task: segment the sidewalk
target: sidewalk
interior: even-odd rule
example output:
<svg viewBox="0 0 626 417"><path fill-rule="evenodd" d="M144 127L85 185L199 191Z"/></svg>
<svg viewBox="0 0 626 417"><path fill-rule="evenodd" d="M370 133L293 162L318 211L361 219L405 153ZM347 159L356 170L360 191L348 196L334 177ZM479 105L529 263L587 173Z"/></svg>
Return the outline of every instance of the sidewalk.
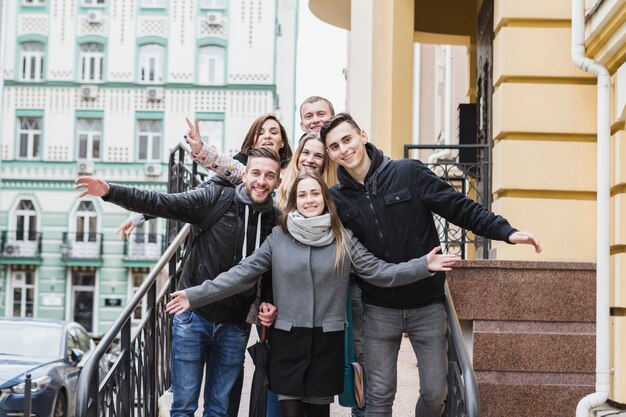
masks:
<svg viewBox="0 0 626 417"><path fill-rule="evenodd" d="M409 417L414 416L414 410L418 395L419 383L415 357L408 338L403 338L398 360L398 389L393 409L393 417ZM239 417L247 417L248 415L250 388L254 366L248 354L246 353L244 384L243 389ZM335 401L331 406L330 415L334 417L350 417L350 409L342 407ZM249 345L255 344L258 339L254 326L250 338ZM201 416L201 410L195 414L199 417Z"/></svg>

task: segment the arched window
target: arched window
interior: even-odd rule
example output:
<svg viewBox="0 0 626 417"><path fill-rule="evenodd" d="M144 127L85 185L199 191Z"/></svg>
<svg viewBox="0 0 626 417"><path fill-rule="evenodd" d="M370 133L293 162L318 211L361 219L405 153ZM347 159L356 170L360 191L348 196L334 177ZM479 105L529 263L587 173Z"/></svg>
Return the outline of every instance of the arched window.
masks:
<svg viewBox="0 0 626 417"><path fill-rule="evenodd" d="M80 46L80 81L87 82L100 82L103 80L104 60L104 47L101 43L90 42L89 43L85 43Z"/></svg>
<svg viewBox="0 0 626 417"><path fill-rule="evenodd" d="M89 201L81 201L76 211L76 242L96 242L97 236L97 214L93 202Z"/></svg>
<svg viewBox="0 0 626 417"><path fill-rule="evenodd" d="M15 214L15 240L20 241L35 241L37 238L37 213L32 201L24 199L19 202Z"/></svg>
<svg viewBox="0 0 626 417"><path fill-rule="evenodd" d="M198 78L198 84L205 85L223 85L225 82L225 48L221 46L212 45L201 47L199 51Z"/></svg>
<svg viewBox="0 0 626 417"><path fill-rule="evenodd" d="M148 44L140 46L139 71L139 81L143 83L156 84L163 83L163 73L165 50L164 46L157 44Z"/></svg>
<svg viewBox="0 0 626 417"><path fill-rule="evenodd" d="M20 60L19 79L22 81L27 81L36 82L43 81L44 77L44 44L40 42L23 42L20 47Z"/></svg>

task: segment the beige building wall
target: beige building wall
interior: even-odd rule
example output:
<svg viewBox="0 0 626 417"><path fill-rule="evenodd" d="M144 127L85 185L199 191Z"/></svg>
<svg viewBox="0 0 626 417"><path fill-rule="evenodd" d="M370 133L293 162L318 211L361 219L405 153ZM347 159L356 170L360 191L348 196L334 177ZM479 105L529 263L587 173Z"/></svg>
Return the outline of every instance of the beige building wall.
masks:
<svg viewBox="0 0 626 417"><path fill-rule="evenodd" d="M595 136L596 127L595 106L596 92L594 78L573 66L570 56L570 0L552 0L545 14L539 11L545 4L523 0L494 0L493 85L493 209L506 217L518 228L535 232L541 237L544 252L540 255L499 242L493 242L498 259L518 259L595 261L595 189L596 185ZM566 242L576 242L575 247Z"/></svg>
<svg viewBox="0 0 626 417"><path fill-rule="evenodd" d="M493 242L496 259L595 262L596 208L596 77L574 67L571 60L571 0L494 0L492 136L493 146L492 209L509 219L515 227L536 233L543 243L544 251L540 256L528 248ZM416 7L428 12L445 6L419 0L386 2L371 0L360 2L342 1L310 0L327 22L352 30L368 42L351 42L351 57L361 57L349 63L354 68L358 63L360 73L372 77L363 84L353 85L349 97L350 105L358 107L356 113L371 116L371 133L389 133L395 121L411 124L410 116L401 111L412 104L405 96L383 86L398 86L400 76L411 71L412 43L407 41L410 35L415 41L470 45L468 62L476 63L476 34L466 26L474 24L481 1L472 3L473 11L460 10L448 19L445 13L423 13L442 17L437 21L421 21L418 15L414 23L426 32L417 32L401 13L413 15ZM587 1L586 54L606 65L613 76L612 90L611 185L611 304L612 382L610 399L626 404L626 340L626 63L626 3L622 0ZM422 90L420 138L436 137L434 115ZM386 153L397 159L407 135L395 136L379 134L373 135ZM381 102L399 114L394 120L385 112L379 112L367 101L367 97L382 98ZM467 70L470 82L466 95L469 101L475 99L475 73L472 67ZM421 77L432 77L431 69L423 66ZM427 60L432 51L422 47L422 60ZM467 23L456 18L460 15L471 22ZM392 48L383 53L378 47ZM380 68L391 65L395 70Z"/></svg>

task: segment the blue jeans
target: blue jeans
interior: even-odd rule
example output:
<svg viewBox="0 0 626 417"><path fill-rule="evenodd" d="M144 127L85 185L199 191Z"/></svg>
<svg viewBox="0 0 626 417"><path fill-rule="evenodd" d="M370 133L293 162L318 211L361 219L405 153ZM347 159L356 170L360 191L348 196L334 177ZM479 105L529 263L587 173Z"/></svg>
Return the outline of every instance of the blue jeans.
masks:
<svg viewBox="0 0 626 417"><path fill-rule="evenodd" d="M170 417L193 417L198 405L203 373L206 369L203 417L226 417L231 394L243 369L244 355L250 331L250 324L226 324L213 322L191 311L187 311L174 317L172 333L172 379L173 401Z"/></svg>
<svg viewBox="0 0 626 417"><path fill-rule="evenodd" d="M441 302L414 309L392 309L364 304L364 345L367 385L367 417L392 417L392 407L397 387L397 359L403 333L407 333L418 362L420 386L420 395L415 411L415 417L441 417L447 394L447 322L445 308Z"/></svg>

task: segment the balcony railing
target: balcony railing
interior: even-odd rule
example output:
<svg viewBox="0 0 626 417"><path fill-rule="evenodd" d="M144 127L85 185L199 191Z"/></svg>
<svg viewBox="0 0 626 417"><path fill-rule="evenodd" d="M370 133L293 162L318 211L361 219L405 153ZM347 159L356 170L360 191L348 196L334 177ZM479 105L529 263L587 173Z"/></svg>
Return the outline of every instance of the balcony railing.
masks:
<svg viewBox="0 0 626 417"><path fill-rule="evenodd" d="M489 150L487 145L476 144L478 145L404 145L404 158L409 158L413 150L441 151L448 150L452 156L432 162L422 161L428 167L439 177L450 184L461 193L468 196L485 207L490 208L490 177ZM446 252L459 255L462 259L475 258L489 259L489 240L482 237L471 234L434 213L435 224L438 231L440 240ZM454 155L457 151L460 157Z"/></svg>
<svg viewBox="0 0 626 417"><path fill-rule="evenodd" d="M60 249L63 260L67 260L88 259L88 260L101 259L103 251L103 238L102 233L88 232L74 232L76 233L63 232L63 242Z"/></svg>
<svg viewBox="0 0 626 417"><path fill-rule="evenodd" d="M164 242L164 234L144 233L133 233L130 238L131 239L125 241L124 250L125 258L131 260L157 260L161 256L165 249Z"/></svg>
<svg viewBox="0 0 626 417"><path fill-rule="evenodd" d="M27 258L40 257L41 253L42 237L42 233L38 232L12 231L2 231L0 239L0 253L3 258Z"/></svg>

